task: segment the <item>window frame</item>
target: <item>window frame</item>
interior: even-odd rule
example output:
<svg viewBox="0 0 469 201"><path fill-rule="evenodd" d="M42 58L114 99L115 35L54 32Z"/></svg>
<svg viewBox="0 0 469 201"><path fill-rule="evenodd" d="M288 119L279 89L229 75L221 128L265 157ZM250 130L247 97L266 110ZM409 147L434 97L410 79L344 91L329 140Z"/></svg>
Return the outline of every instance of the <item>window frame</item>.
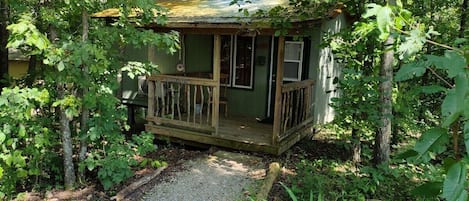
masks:
<svg viewBox="0 0 469 201"><path fill-rule="evenodd" d="M287 53L287 49L286 47L288 47L287 44L299 44L301 45L300 52L300 58L297 60L286 59L286 56L284 59L283 63L284 67L283 71L283 81L301 81L302 79L302 72L304 56L304 41L285 41L285 54ZM285 77L285 71L286 67L285 63L287 62L294 63L298 63L298 67L297 76L296 78L291 78Z"/></svg>
<svg viewBox="0 0 469 201"><path fill-rule="evenodd" d="M232 57L232 67L231 75L232 73L230 80L232 80L231 85L231 87L236 88L249 89L253 89L254 68L255 45L255 36L250 37L251 38L252 52L251 50L250 73L250 77L249 84L248 86L244 85L237 85L236 82L236 69L237 59L238 35L234 35L234 49ZM248 38L250 38L249 37L245 37Z"/></svg>

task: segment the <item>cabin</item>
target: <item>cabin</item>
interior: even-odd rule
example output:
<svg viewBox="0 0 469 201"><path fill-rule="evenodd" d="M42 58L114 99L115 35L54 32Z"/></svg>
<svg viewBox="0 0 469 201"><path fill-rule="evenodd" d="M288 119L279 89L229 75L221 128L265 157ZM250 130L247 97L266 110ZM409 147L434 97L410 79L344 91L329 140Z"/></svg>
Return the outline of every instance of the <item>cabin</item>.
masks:
<svg viewBox="0 0 469 201"><path fill-rule="evenodd" d="M160 72L133 80L124 76L122 80L121 100L130 108L129 115L134 118L134 107L145 107L145 130L153 133L159 137L231 148L240 150L257 151L273 154L280 154L305 137L313 134L315 125L326 123L333 119L333 110L329 105L331 97L337 96L333 79L340 75L340 68L334 61L331 49L320 47L322 35L337 32L345 26L345 16L337 13L316 19L295 22L293 27L286 36L275 36L276 29L271 27L268 19L245 17L238 9L243 8L252 13L259 9L267 10L278 5L289 5L287 0L257 0L241 5L229 5L232 0L208 1L184 0L163 0L157 2L169 9L166 26L148 25L144 27L158 32L177 31L180 35L181 48L178 53L170 55L151 46L143 48L126 48L125 54L129 61L150 61L159 66ZM307 28L310 33L306 37L299 27Z"/></svg>

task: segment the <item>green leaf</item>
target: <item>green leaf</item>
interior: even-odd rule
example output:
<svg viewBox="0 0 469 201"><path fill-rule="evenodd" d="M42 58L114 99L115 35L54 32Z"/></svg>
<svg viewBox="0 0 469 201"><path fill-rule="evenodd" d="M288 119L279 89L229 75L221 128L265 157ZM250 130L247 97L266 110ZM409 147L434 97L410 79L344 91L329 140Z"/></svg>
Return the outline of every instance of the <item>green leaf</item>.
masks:
<svg viewBox="0 0 469 201"><path fill-rule="evenodd" d="M366 6L367 8L366 13L361 17L365 18L369 18L373 16L376 16L382 7L382 6L379 5L374 3L370 3L372 4L367 4Z"/></svg>
<svg viewBox="0 0 469 201"><path fill-rule="evenodd" d="M1 144L5 141L6 137L6 134L2 131L0 129L0 144Z"/></svg>
<svg viewBox="0 0 469 201"><path fill-rule="evenodd" d="M401 67L395 75L395 80L398 81L404 81L410 79L411 79L414 77L419 77L423 75L426 71L427 63L424 61L416 61L418 62L413 62L405 64Z"/></svg>
<svg viewBox="0 0 469 201"><path fill-rule="evenodd" d="M424 133L422 135L416 143L414 149L414 150L418 152L418 158L422 158L423 160L427 161L431 158L428 157L431 152L438 153L436 154L441 153L446 150L446 144L448 143L449 139L446 129L437 127L438 128L433 128L429 130L428 130Z"/></svg>
<svg viewBox="0 0 469 201"><path fill-rule="evenodd" d="M26 135L26 130L24 125L22 124L20 124L18 134L19 137L25 137Z"/></svg>
<svg viewBox="0 0 469 201"><path fill-rule="evenodd" d="M64 65L63 61L60 61L57 66L58 71L63 71L65 69L65 65Z"/></svg>
<svg viewBox="0 0 469 201"><path fill-rule="evenodd" d="M447 89L441 86L437 85L430 85L428 86L423 86L419 87L420 92L426 94L432 94L436 93L445 92Z"/></svg>
<svg viewBox="0 0 469 201"><path fill-rule="evenodd" d="M421 197L428 198L433 198L438 196L443 186L443 182L427 182L417 187L411 191L411 194Z"/></svg>
<svg viewBox="0 0 469 201"><path fill-rule="evenodd" d="M391 15L392 17L392 9L389 7L382 7L377 14L377 20L378 28L380 31L381 32L380 39L385 40L389 36L390 30L390 23L391 25L393 21Z"/></svg>
<svg viewBox="0 0 469 201"><path fill-rule="evenodd" d="M280 183L287 192L292 201L298 201L298 199L292 190L283 183L281 181Z"/></svg>
<svg viewBox="0 0 469 201"><path fill-rule="evenodd" d="M449 77L452 78L462 73L464 73L467 65L466 60L463 55L460 54L454 51L446 51L444 55L444 56L427 55L425 56L430 65L434 65L435 67L439 69L443 69L447 71Z"/></svg>
<svg viewBox="0 0 469 201"><path fill-rule="evenodd" d="M399 154L394 158L398 160L403 159L407 159L411 157L414 157L418 155L418 152L412 149L408 150L402 153Z"/></svg>
<svg viewBox="0 0 469 201"><path fill-rule="evenodd" d="M463 162L459 162L457 163L456 163L452 166L451 167L447 173L446 177L443 184L443 190L442 197L446 199L448 201L466 201L468 198L468 193L465 189L465 186L467 174L466 166Z"/></svg>
<svg viewBox="0 0 469 201"><path fill-rule="evenodd" d="M464 74L462 74L455 77L455 88L448 91L447 95L444 100L442 104L442 109L443 121L442 126L447 127L457 120L461 114L463 114L465 107L464 107L467 94L469 90L469 82L467 78Z"/></svg>

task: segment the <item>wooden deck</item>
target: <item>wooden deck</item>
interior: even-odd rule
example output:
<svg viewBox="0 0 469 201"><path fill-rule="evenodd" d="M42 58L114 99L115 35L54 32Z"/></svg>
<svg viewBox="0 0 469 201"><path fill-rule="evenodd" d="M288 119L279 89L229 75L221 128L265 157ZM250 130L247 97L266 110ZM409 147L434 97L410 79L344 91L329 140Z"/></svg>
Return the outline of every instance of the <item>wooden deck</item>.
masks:
<svg viewBox="0 0 469 201"><path fill-rule="evenodd" d="M219 136L224 138L243 142L248 143L253 143L261 145L271 145L273 128L272 124L266 124L257 122L255 118L249 117L232 117L230 118L220 118Z"/></svg>
<svg viewBox="0 0 469 201"><path fill-rule="evenodd" d="M166 125L157 125L151 122L145 125L146 130L156 134L158 136L163 137L167 137L179 140L219 146L228 148L248 151L263 152L278 155L282 153L292 146L301 139L312 134L311 127L306 126L294 134L283 140L276 145L272 144L272 136L273 128L272 124L266 124L257 122L255 118L250 117L231 117L225 118L221 117L220 119L219 134L207 133L195 130L189 130L186 128L170 127Z"/></svg>

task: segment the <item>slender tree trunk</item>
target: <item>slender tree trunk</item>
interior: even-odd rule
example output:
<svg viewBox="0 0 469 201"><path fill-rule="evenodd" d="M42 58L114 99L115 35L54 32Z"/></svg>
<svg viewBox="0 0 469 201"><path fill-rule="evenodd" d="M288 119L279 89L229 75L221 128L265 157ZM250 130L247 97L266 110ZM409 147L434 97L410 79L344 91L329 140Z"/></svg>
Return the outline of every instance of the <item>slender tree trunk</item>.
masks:
<svg viewBox="0 0 469 201"><path fill-rule="evenodd" d="M353 128L352 131L352 162L356 164L361 162L361 138L359 133L359 129L355 128Z"/></svg>
<svg viewBox="0 0 469 201"><path fill-rule="evenodd" d="M393 68L394 52L392 48L395 39L391 36L389 36L384 45L385 51L382 56L381 68L380 70L381 82L379 86L381 107L380 110L380 123L377 134L375 140L375 150L374 156L375 164L385 163L389 161L390 151L390 140L392 131L391 127L392 123L392 90Z"/></svg>
<svg viewBox="0 0 469 201"><path fill-rule="evenodd" d="M60 130L62 135L62 143L64 162L64 184L66 189L71 189L74 187L76 179L74 166L73 159L73 145L71 136L70 121L71 121L67 116L64 108L60 108L59 111ZM65 91L66 91L64 83L57 83L57 91L59 100L65 98ZM55 42L58 37L54 27L50 26L50 35L51 41Z"/></svg>
<svg viewBox="0 0 469 201"><path fill-rule="evenodd" d="M86 134L88 131L88 127L87 122L89 118L89 111L88 107L85 102L83 102L82 109L81 121L80 123L82 136L80 142L80 149L79 158L80 162L84 161L86 158L87 148L88 144ZM88 39L89 28L88 17L89 17L86 8L84 8L82 12L82 21L83 27L82 39L83 43L86 43ZM87 95L89 91L87 86L89 81L88 79L89 77L88 75L89 71L88 66L85 64L82 66L83 76L85 79L85 85L82 90L82 98L83 98ZM80 181L84 181L84 170L82 171L79 172Z"/></svg>
<svg viewBox="0 0 469 201"><path fill-rule="evenodd" d="M388 162L390 157L390 142L392 131L392 89L393 71L394 51L393 49L394 39L391 34L384 43L384 52L382 56L381 63L380 73L381 81L379 86L381 107L380 110L380 123L377 134L375 138L374 159L375 165ZM396 5L396 0L388 0L388 5Z"/></svg>
<svg viewBox="0 0 469 201"><path fill-rule="evenodd" d="M7 85L2 81L4 77L8 74L8 48L6 48L7 43L8 39L8 32L6 28L8 24L8 4L7 0L0 0L0 92L3 90L1 89Z"/></svg>
<svg viewBox="0 0 469 201"><path fill-rule="evenodd" d="M464 34L465 30L466 22L468 15L468 0L463 0L463 2L461 6L461 18L460 25L459 36L460 38L464 38Z"/></svg>
<svg viewBox="0 0 469 201"><path fill-rule="evenodd" d="M64 108L59 109L60 117L60 128L62 135L62 140L64 156L64 184L66 189L71 189L74 187L76 179L74 166L73 159L73 145L71 136L70 121L71 121L67 116ZM57 87L58 92L59 96L59 99L63 99L65 94L65 89L63 84L59 83Z"/></svg>

